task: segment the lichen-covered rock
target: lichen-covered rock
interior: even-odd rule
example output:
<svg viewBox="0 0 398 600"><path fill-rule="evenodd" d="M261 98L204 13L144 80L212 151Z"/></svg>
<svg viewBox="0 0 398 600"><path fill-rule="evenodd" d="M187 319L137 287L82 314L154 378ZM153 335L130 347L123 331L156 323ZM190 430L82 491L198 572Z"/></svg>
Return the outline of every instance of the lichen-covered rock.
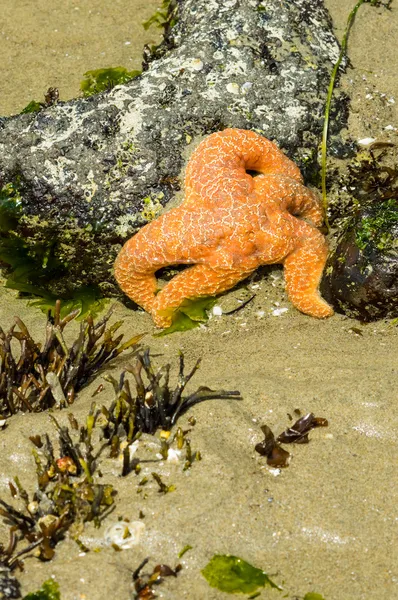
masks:
<svg viewBox="0 0 398 600"><path fill-rule="evenodd" d="M14 268L13 285L27 291L43 286L57 295L66 295L83 286L97 285L105 295L117 291L112 275L113 261L122 243L165 206L180 185L182 168L197 138L226 127L253 129L278 143L304 169L313 167L323 121L324 106L331 70L339 51L323 0L292 0L283 3L272 0L177 0L177 24L168 31L167 37L141 76L104 94L54 105L39 112L1 120L0 131L0 259ZM342 100L335 103L331 121L332 131L338 132L346 117L346 103Z"/></svg>
<svg viewBox="0 0 398 600"><path fill-rule="evenodd" d="M321 287L322 294L337 310L351 317L355 317L365 321L371 321L382 318L398 318L398 199L392 198L385 201L374 204L360 210L348 226L336 248L329 257Z"/></svg>

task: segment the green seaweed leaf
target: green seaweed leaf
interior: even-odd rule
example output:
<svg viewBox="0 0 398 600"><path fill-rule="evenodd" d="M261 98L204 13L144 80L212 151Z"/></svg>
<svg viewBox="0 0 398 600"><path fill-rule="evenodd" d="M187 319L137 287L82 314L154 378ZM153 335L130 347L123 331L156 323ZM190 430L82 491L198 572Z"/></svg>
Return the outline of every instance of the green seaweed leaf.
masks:
<svg viewBox="0 0 398 600"><path fill-rule="evenodd" d="M193 548L191 545L187 544L182 549L178 554L178 558L183 558L181 557L185 555L186 551L187 552Z"/></svg>
<svg viewBox="0 0 398 600"><path fill-rule="evenodd" d="M158 333L154 334L155 337L161 337L177 332L187 331L197 327L208 320L208 312L216 302L216 298L208 296L200 298L193 300L186 300L176 312L173 316L173 321L171 326Z"/></svg>
<svg viewBox="0 0 398 600"><path fill-rule="evenodd" d="M192 321L199 322L206 322L208 319L208 311L213 307L216 302L216 298L211 296L207 296L191 300L187 300L183 303L179 309L179 311L189 317Z"/></svg>
<svg viewBox="0 0 398 600"><path fill-rule="evenodd" d="M229 593L243 593L250 594L254 593L260 588L267 586L280 590L282 589L272 581L265 572L257 568L240 558L232 555L219 555L215 554L205 568L201 572L211 587L215 587L221 591Z"/></svg>
<svg viewBox="0 0 398 600"><path fill-rule="evenodd" d="M380 250L384 250L393 243L394 239L390 229L398 222L398 203L396 198L392 198L387 201L381 203L374 209L373 214L362 218L359 228L355 231L355 238L356 244L360 250L364 251L368 244L371 244Z"/></svg>
<svg viewBox="0 0 398 600"><path fill-rule="evenodd" d="M32 100L21 112L21 114L26 114L35 112L39 112L43 108L42 104L34 100Z"/></svg>
<svg viewBox="0 0 398 600"><path fill-rule="evenodd" d="M24 596L23 600L59 600L61 599L59 587L58 583L52 579L48 579L48 580L44 582L42 586L38 591L30 593Z"/></svg>
<svg viewBox="0 0 398 600"><path fill-rule="evenodd" d="M141 71L137 70L129 71L124 67L115 67L113 68L105 68L88 71L83 75L85 79L81 81L80 88L86 98L87 97L111 89L118 85L123 84L140 75Z"/></svg>
<svg viewBox="0 0 398 600"><path fill-rule="evenodd" d="M158 333L154 333L154 337L162 337L170 334L176 332L188 331L199 326L200 323L191 319L181 311L177 311L173 317L172 325Z"/></svg>
<svg viewBox="0 0 398 600"><path fill-rule="evenodd" d="M147 30L153 25L159 28L167 29L166 28L174 26L177 21L176 14L176 8L174 4L172 5L171 0L162 0L161 6L157 8L155 13L147 20L142 22L144 29Z"/></svg>
<svg viewBox="0 0 398 600"><path fill-rule="evenodd" d="M76 291L73 297L68 299L62 299L60 315L62 319L71 312L75 310L80 310L76 320L81 320L89 314L94 318L102 311L109 300L108 298L103 298L95 287L83 287ZM58 298L43 291L41 296L31 299L29 304L38 308L45 314L54 309L55 302ZM30 292L34 294L36 292Z"/></svg>
<svg viewBox="0 0 398 600"><path fill-rule="evenodd" d="M312 592L306 594L303 600L325 600L323 596L320 594Z"/></svg>

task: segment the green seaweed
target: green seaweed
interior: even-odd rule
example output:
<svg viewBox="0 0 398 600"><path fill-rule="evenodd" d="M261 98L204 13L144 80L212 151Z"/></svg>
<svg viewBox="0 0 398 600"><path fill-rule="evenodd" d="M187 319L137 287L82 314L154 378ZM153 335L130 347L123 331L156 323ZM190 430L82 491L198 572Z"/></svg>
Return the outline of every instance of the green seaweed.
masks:
<svg viewBox="0 0 398 600"><path fill-rule="evenodd" d="M148 30L152 25L165 30L172 27L176 24L177 20L176 15L176 7L172 0L162 0L161 6L157 8L156 12L148 19L142 23L145 30Z"/></svg>
<svg viewBox="0 0 398 600"><path fill-rule="evenodd" d="M363 3L369 3L374 7L383 6L389 10L392 0L387 0L385 3L380 0L358 0L354 7L348 15L347 21L342 40L340 52L337 60L333 68L327 94L324 116L324 121L321 148L321 176L322 196L325 218L325 225L329 231L329 225L327 211L328 205L326 187L326 171L327 149L327 144L330 113L331 103L336 80L340 65L343 59L346 55L348 37L357 12L360 7Z"/></svg>
<svg viewBox="0 0 398 600"><path fill-rule="evenodd" d="M320 594L312 592L309 592L304 596L303 600L325 600L323 596Z"/></svg>
<svg viewBox="0 0 398 600"><path fill-rule="evenodd" d="M83 286L75 292L71 298L63 298L60 313L61 318L63 318L72 311L79 311L76 320L78 321L82 320L88 316L97 317L99 313L103 311L110 299L104 298L98 288L94 286ZM57 299L57 296L48 293L44 290L41 291L41 296L37 297L38 295L37 290L33 289L32 293L35 297L29 301L29 305L39 308L43 313L47 314L49 310L52 310Z"/></svg>
<svg viewBox="0 0 398 600"><path fill-rule="evenodd" d="M272 581L264 571L253 566L239 557L231 555L221 555L215 554L205 568L201 572L211 587L215 587L221 591L229 593L240 593L251 594L257 592L257 590L266 586L280 590L282 589Z"/></svg>
<svg viewBox="0 0 398 600"><path fill-rule="evenodd" d="M187 544L182 549L178 554L178 558L182 558L185 554L186 553L193 548L191 545Z"/></svg>
<svg viewBox="0 0 398 600"><path fill-rule="evenodd" d="M58 583L52 579L48 579L48 580L44 582L41 588L35 592L28 593L22 600L60 600L61 598L59 587Z"/></svg>
<svg viewBox="0 0 398 600"><path fill-rule="evenodd" d="M34 100L33 100L29 102L29 103L21 112L21 114L26 114L36 112L40 112L38 111L42 110L43 106L41 103Z"/></svg>
<svg viewBox="0 0 398 600"><path fill-rule="evenodd" d="M355 238L356 244L361 251L364 251L370 243L379 250L384 250L391 246L394 240L394 236L391 232L391 228L394 224L398 224L398 201L394 197L389 200L381 203L376 208L374 214L364 217L355 233Z"/></svg>
<svg viewBox="0 0 398 600"><path fill-rule="evenodd" d="M209 296L208 296L191 300L186 300L174 314L171 326L158 333L154 333L154 337L161 337L176 332L187 331L197 327L202 323L206 323L209 317L208 311L213 307L217 300L215 297Z"/></svg>
<svg viewBox="0 0 398 600"><path fill-rule="evenodd" d="M87 71L84 75L84 79L81 81L80 88L86 98L87 97L101 92L108 91L118 85L126 83L140 75L142 71L138 70L129 71L124 67L118 66L120 67L104 68Z"/></svg>

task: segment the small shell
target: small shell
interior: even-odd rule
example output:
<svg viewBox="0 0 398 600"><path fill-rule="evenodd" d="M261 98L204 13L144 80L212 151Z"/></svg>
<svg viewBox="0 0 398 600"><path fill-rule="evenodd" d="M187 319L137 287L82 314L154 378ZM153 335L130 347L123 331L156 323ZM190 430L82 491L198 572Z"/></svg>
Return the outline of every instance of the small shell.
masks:
<svg viewBox="0 0 398 600"><path fill-rule="evenodd" d="M289 310L287 309L289 308L282 307L280 308L276 308L271 311L271 314L274 316L280 316Z"/></svg>
<svg viewBox="0 0 398 600"><path fill-rule="evenodd" d="M367 137L369 138L365 138L358 140L357 144L364 146L368 146L376 141L376 138Z"/></svg>
<svg viewBox="0 0 398 600"><path fill-rule="evenodd" d="M138 544L146 528L145 524L141 521L135 521L131 522L121 521L109 526L108 526L104 533L105 542L109 545L116 544L119 548L126 549L130 548Z"/></svg>
<svg viewBox="0 0 398 600"><path fill-rule="evenodd" d="M232 83L228 83L226 87L227 91L234 94L239 94L240 90L240 86L236 83L234 82L230 82Z"/></svg>

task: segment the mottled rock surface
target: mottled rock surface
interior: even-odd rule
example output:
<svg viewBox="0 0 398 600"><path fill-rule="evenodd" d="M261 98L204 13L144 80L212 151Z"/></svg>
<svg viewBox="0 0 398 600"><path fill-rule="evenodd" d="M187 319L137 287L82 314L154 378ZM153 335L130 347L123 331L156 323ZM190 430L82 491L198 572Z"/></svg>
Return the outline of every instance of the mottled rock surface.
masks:
<svg viewBox="0 0 398 600"><path fill-rule="evenodd" d="M178 23L170 31L143 75L104 94L52 106L38 113L3 119L0 125L0 236L0 259L18 268L14 246L26 269L21 269L20 280L33 285L42 285L59 295L71 293L82 286L95 285L107 296L118 291L112 276L113 261L123 242L167 204L181 184L181 171L197 138L226 127L250 128L277 142L307 173L314 167L323 119L324 106L331 70L339 51L328 14L321 0L293 0L286 2L247 0L179 0L177 9ZM332 113L331 130L337 133L346 117L344 102L336 102Z"/></svg>

